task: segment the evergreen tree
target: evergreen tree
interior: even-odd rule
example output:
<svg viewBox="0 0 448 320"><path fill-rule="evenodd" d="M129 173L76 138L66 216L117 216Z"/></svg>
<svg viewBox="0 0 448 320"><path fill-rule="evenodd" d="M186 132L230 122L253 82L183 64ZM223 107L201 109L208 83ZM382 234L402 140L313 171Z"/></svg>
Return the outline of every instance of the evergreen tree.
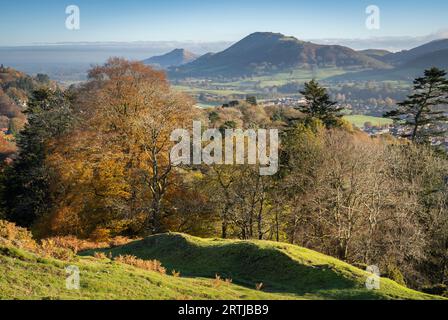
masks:
<svg viewBox="0 0 448 320"><path fill-rule="evenodd" d="M17 144L19 149L18 158L11 167L7 168L2 182L3 186L2 201L4 205L7 219L25 227L30 227L34 221L51 207L51 199L49 191L49 171L45 164L48 142L53 138L66 132L72 124L70 101L62 92L53 92L47 89L41 89L34 92L26 111L28 122L24 129L19 135Z"/></svg>
<svg viewBox="0 0 448 320"><path fill-rule="evenodd" d="M384 115L392 119L403 127L404 131L400 136L408 138L415 142L423 143L428 141L429 138L443 135L446 131L448 96L448 81L446 78L446 72L437 68L426 70L423 77L417 78L414 82L413 94L409 96L406 100L398 104L398 108Z"/></svg>
<svg viewBox="0 0 448 320"><path fill-rule="evenodd" d="M246 99L246 103L250 104L251 105L256 106L258 104L257 99L255 96L247 96Z"/></svg>
<svg viewBox="0 0 448 320"><path fill-rule="evenodd" d="M318 82L313 80L305 84L305 89L299 92L305 97L306 103L298 108L299 110L310 118L320 119L326 126L330 126L334 125L341 116L340 111L343 109L337 105L337 102L331 101L328 93L326 89L320 86Z"/></svg>

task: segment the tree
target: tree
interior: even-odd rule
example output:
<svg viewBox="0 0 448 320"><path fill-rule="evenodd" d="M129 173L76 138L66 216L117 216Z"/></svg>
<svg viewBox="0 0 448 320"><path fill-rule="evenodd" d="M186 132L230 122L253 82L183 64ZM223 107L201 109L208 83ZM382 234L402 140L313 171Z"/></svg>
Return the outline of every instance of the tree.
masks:
<svg viewBox="0 0 448 320"><path fill-rule="evenodd" d="M59 210L53 214L56 216L74 212L80 219L83 229L83 235L87 235L96 228L104 228L116 233L126 232L130 229L136 233L157 233L167 230L164 222L168 215L167 194L174 188L177 173L170 160L170 152L174 142L170 141L171 132L176 129L187 129L191 127L194 113L192 101L184 95L172 91L163 72L156 71L140 63L112 57L105 65L93 68L89 73L89 81L79 89L75 103L79 120L74 130L60 141L54 157L60 178L60 190L68 190L67 194L61 194ZM65 141L73 141L69 146Z"/></svg>
<svg viewBox="0 0 448 320"><path fill-rule="evenodd" d="M299 92L305 97L306 103L298 108L301 112L305 114L310 118L315 118L319 119L324 122L326 126L331 126L335 124L336 120L342 116L339 112L343 109L341 107L337 106L337 102L331 101L326 89L320 86L318 82L313 80L305 84L305 89Z"/></svg>
<svg viewBox="0 0 448 320"><path fill-rule="evenodd" d="M258 104L257 99L255 96L247 96L246 99L246 103L251 104L249 105L256 106Z"/></svg>
<svg viewBox="0 0 448 320"><path fill-rule="evenodd" d="M48 211L52 204L52 200L49 190L49 182L50 174L46 162L49 151L49 145L51 141L68 130L73 123L70 98L59 90L55 92L47 89L41 89L34 92L26 111L28 122L18 138L19 155L12 167L8 168L4 183L3 201L6 208L6 217L24 227L30 227L37 219Z"/></svg>
<svg viewBox="0 0 448 320"><path fill-rule="evenodd" d="M417 78L414 82L413 94L408 97L408 99L398 104L398 108L390 112L385 114L385 117L391 118L405 129L401 136L409 138L414 142L422 143L427 142L429 138L442 135L447 131L438 125L448 120L446 107L448 103L448 82L445 71L436 68L432 68L425 71L423 77Z"/></svg>

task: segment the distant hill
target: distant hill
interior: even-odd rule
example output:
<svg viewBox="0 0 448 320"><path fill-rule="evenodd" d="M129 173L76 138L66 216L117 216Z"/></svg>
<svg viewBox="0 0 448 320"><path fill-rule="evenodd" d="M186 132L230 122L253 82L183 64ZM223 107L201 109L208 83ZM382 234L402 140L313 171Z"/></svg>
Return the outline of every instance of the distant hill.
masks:
<svg viewBox="0 0 448 320"><path fill-rule="evenodd" d="M424 70L433 67L448 70L448 39L436 40L410 50L387 54L382 56L378 56L378 59L388 63L395 67L388 70L370 70L340 75L329 78L329 80L340 81L366 81L373 80L380 81L391 80L410 81L423 74ZM366 50L361 52L368 55L377 53L378 50Z"/></svg>
<svg viewBox="0 0 448 320"><path fill-rule="evenodd" d="M423 69L427 69L431 67L437 67L443 69L448 69L448 49L440 50L422 55L404 64L401 68L402 69L410 68L414 68L422 70Z"/></svg>
<svg viewBox="0 0 448 320"><path fill-rule="evenodd" d="M197 55L188 51L184 49L176 49L168 53L160 56L155 56L148 59L144 60L144 64L151 65L163 69L167 69L170 67L175 67L183 65L193 61L199 57Z"/></svg>
<svg viewBox="0 0 448 320"><path fill-rule="evenodd" d="M316 66L320 68L329 67L371 69L384 69L390 67L385 63L346 47L335 45L320 45L303 41L277 33L258 32L250 35L222 52L205 55L192 62L177 68L170 68L171 77L201 77L244 76L262 74L272 74L297 68L312 68Z"/></svg>
<svg viewBox="0 0 448 320"><path fill-rule="evenodd" d="M394 65L403 65L416 59L421 56L438 51L443 50L448 50L448 39L443 39L441 40L436 40L410 50L407 50L387 55L382 58L382 61Z"/></svg>

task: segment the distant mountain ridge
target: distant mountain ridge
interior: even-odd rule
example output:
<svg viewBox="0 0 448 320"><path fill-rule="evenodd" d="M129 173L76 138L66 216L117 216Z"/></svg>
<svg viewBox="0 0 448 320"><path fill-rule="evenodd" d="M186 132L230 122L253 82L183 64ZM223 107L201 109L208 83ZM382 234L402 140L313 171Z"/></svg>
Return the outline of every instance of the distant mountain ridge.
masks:
<svg viewBox="0 0 448 320"><path fill-rule="evenodd" d="M183 65L191 62L197 59L199 56L195 54L184 49L176 49L168 53L160 56L155 56L150 58L143 61L144 64L151 65L163 69L167 69L170 67L175 67Z"/></svg>
<svg viewBox="0 0 448 320"><path fill-rule="evenodd" d="M432 53L437 51L444 50L448 50L448 39L442 39L440 40L436 40L410 50L406 50L399 52L386 55L381 59L384 62L394 65L402 65L407 63L423 55Z"/></svg>
<svg viewBox="0 0 448 320"><path fill-rule="evenodd" d="M356 81L365 81L376 80L380 81L389 80L411 81L415 78L422 75L424 70L432 67L436 67L440 69L448 70L448 39L433 41L413 49L396 53L393 53L377 58L394 65L394 69L380 71L378 70L373 70L335 76L329 79L337 81L345 80Z"/></svg>
<svg viewBox="0 0 448 320"><path fill-rule="evenodd" d="M196 77L245 76L259 74L271 74L296 68L331 67L369 69L386 69L391 67L386 63L349 48L337 45L321 45L303 41L278 33L258 32L250 35L223 51L218 53L205 55L190 63L169 70L172 77Z"/></svg>

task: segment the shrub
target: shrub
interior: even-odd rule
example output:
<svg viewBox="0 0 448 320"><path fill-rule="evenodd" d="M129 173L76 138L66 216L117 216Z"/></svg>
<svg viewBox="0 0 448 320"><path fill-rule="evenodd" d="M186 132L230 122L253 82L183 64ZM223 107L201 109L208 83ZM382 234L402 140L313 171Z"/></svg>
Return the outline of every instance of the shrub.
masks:
<svg viewBox="0 0 448 320"><path fill-rule="evenodd" d="M74 251L75 253L88 250L103 249L124 245L134 240L123 237L118 237L114 238L107 242L96 242L88 240L84 240L71 236L67 236L65 237L58 237L48 238L55 242L56 246L63 248L70 249Z"/></svg>
<svg viewBox="0 0 448 320"><path fill-rule="evenodd" d="M35 252L38 246L36 242L33 238L31 232L24 228L18 227L14 224L0 219L0 245L10 246L14 246L22 249L30 251Z"/></svg>
<svg viewBox="0 0 448 320"><path fill-rule="evenodd" d="M156 260L146 260L138 259L137 257L129 255L125 255L123 256L121 255L113 259L117 262L133 266L145 270L157 272L164 275L166 274L166 270L162 265L160 261Z"/></svg>
<svg viewBox="0 0 448 320"><path fill-rule="evenodd" d="M383 276L392 280L401 285L406 287L407 285L403 275L397 266L393 264L389 264L386 268L386 272Z"/></svg>
<svg viewBox="0 0 448 320"><path fill-rule="evenodd" d="M104 260L108 258L105 253L101 252L95 252L94 255L95 258L98 259Z"/></svg>
<svg viewBox="0 0 448 320"><path fill-rule="evenodd" d="M39 253L45 256L65 261L69 261L73 259L75 255L75 251L74 251L70 249L57 246L56 242L55 242L51 239L45 239L41 241L40 249L39 247L38 253Z"/></svg>
<svg viewBox="0 0 448 320"><path fill-rule="evenodd" d="M91 234L90 239L95 242L108 242L110 239L111 238L110 231L109 229L99 228L98 228Z"/></svg>
<svg viewBox="0 0 448 320"><path fill-rule="evenodd" d="M220 287L223 281L222 281L221 277L217 274L216 273L215 278L213 281L213 287L218 288Z"/></svg>

